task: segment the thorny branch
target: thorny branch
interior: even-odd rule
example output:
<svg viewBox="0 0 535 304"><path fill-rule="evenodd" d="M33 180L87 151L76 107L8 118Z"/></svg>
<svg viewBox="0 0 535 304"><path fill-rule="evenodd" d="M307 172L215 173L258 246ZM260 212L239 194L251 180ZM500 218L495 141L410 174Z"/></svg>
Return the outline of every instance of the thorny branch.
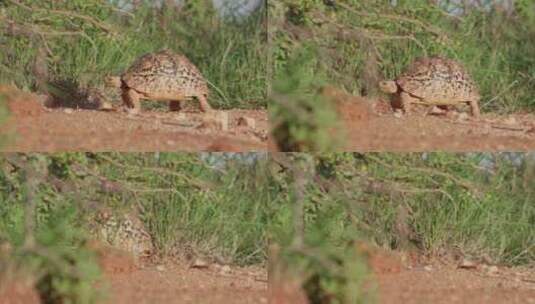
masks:
<svg viewBox="0 0 535 304"><path fill-rule="evenodd" d="M19 24L12 20L0 15L0 22L1 20L0 28L4 28L11 35L19 35L24 36L31 37L36 35L40 37L48 52L51 56L52 53L44 36L80 36L86 39L91 44L93 49L96 57L96 53L97 48L94 40L89 37L85 32L81 31L58 31L44 27L41 27L34 24L29 24L25 23Z"/></svg>
<svg viewBox="0 0 535 304"><path fill-rule="evenodd" d="M430 175L440 176L450 180L469 191L474 194L478 195L480 192L476 186L469 182L456 177L448 173L428 168L422 168L414 167L409 170L417 172L424 173ZM386 163L378 158L370 154L367 157L387 168L395 168L390 164Z"/></svg>
<svg viewBox="0 0 535 304"><path fill-rule="evenodd" d="M424 29L438 37L443 37L444 35L439 29L434 26L425 23L419 20L410 18L403 16L387 14L379 13L371 14L356 10L348 5L338 1L337 5L355 14L363 17L376 18L378 17L395 21L400 21L410 23L418 26Z"/></svg>
<svg viewBox="0 0 535 304"><path fill-rule="evenodd" d="M50 14L51 13L69 17L81 19L90 23L108 33L112 32L112 28L108 25L93 18L89 16L84 15L69 11L50 9L37 8L25 5L16 0L7 0L10 2L26 10L34 12L38 12Z"/></svg>
<svg viewBox="0 0 535 304"><path fill-rule="evenodd" d="M194 179L193 177L182 174L173 170L168 170L163 168L147 167L143 167L143 170L149 171L166 175L178 177L183 182L187 184L195 187L200 190L205 190L210 188L210 185L206 184ZM103 154L99 154L98 157L113 165L117 167L131 169L139 169L139 167L131 166L122 164Z"/></svg>

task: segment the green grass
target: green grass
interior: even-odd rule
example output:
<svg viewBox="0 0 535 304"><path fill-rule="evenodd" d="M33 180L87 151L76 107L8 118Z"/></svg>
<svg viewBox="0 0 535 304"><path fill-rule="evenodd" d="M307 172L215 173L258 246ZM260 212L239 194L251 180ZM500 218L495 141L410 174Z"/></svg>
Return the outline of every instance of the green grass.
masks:
<svg viewBox="0 0 535 304"><path fill-rule="evenodd" d="M97 208L108 207L121 211L134 210L138 212L153 238L160 255L165 255L176 249L191 247L209 256L223 257L229 262L239 264L251 264L262 263L265 259L265 226L267 222L268 195L264 195L268 186L264 181L262 160L251 168L237 163L227 169L212 169L198 158L198 154L91 154L65 153L39 157L47 169L37 193L37 214L38 224L47 218L56 205L74 204L83 218L89 218ZM7 203L2 205L1 237L15 244L21 244L23 238L22 221L23 214L20 177L9 174L2 177L2 200ZM74 221L71 225L79 225L78 221Z"/></svg>
<svg viewBox="0 0 535 304"><path fill-rule="evenodd" d="M496 6L489 10L470 9L460 16L454 16L425 0L398 1L396 6L389 5L390 1L334 1L333 6L319 0L308 0L296 1L287 0L268 3L271 40L270 56L275 75L287 65L295 52L300 52L303 45L314 46L319 54L315 68L316 74L326 73L329 82L355 95L375 96L379 94L377 86L378 80L395 78L411 61L420 56L440 55L455 59L463 63L479 85L482 96L482 110L505 113L517 111L533 111L535 107L535 60L533 56L533 45L529 43L535 36L535 22L534 5L532 1L516 1L515 9L509 13Z"/></svg>
<svg viewBox="0 0 535 304"><path fill-rule="evenodd" d="M239 21L225 21L218 17L210 2L205 0L190 2L179 9L165 8L159 10L146 5L138 7L133 13L121 12L103 0L57 2L21 1L9 0L0 5L0 41L3 51L0 55L0 82L11 83L28 90L39 89L39 82L43 80L60 88L72 90L90 87L103 87L103 78L108 75L121 73L139 56L145 53L167 48L183 53L198 67L210 84L210 103L219 108L266 108L266 17L262 10L244 20ZM14 27L7 26L10 22Z"/></svg>
<svg viewBox="0 0 535 304"><path fill-rule="evenodd" d="M371 154L357 155L341 154L325 154L315 157L317 180L307 186L305 204L306 242L317 245L325 242L336 247L359 238L367 239L381 246L404 249L413 246L429 253L441 249L462 248L464 252L479 255L488 254L498 262L510 265L531 264L535 261L534 234L535 208L532 203L534 196L532 179L534 172L533 163L527 158L521 167L514 166L502 155L492 155L498 160L495 171L487 174L480 166L479 161L484 155L461 155L441 153L428 153L423 160L421 154ZM273 233L280 242L287 244L293 239L292 218L292 191L287 195L281 195L277 203L279 210L273 220ZM400 224L407 225L410 234L403 236L395 227ZM402 224L398 217L401 212L408 212Z"/></svg>

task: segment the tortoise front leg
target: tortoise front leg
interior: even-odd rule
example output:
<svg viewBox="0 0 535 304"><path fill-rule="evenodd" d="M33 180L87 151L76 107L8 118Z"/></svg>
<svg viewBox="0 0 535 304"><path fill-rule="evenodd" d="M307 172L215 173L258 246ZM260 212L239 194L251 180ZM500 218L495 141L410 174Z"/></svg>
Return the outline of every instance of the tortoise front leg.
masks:
<svg viewBox="0 0 535 304"><path fill-rule="evenodd" d="M139 113L140 109L140 97L138 93L135 90L127 88L127 89L123 90L122 97L124 106L126 107L128 112L134 114L135 114Z"/></svg>
<svg viewBox="0 0 535 304"><path fill-rule="evenodd" d="M401 106L404 111L407 115L409 115L411 110L411 102L412 104L415 100L415 98L411 97L408 93L404 92L401 92L400 96Z"/></svg>
<svg viewBox="0 0 535 304"><path fill-rule="evenodd" d="M213 111L212 107L210 105L207 100L206 96L202 95L203 96L197 96L198 101L199 99L200 107L202 112L209 112Z"/></svg>
<svg viewBox="0 0 535 304"><path fill-rule="evenodd" d="M478 103L478 101L469 101L469 104L471 108L472 116L477 119L478 118L480 117L480 111Z"/></svg>

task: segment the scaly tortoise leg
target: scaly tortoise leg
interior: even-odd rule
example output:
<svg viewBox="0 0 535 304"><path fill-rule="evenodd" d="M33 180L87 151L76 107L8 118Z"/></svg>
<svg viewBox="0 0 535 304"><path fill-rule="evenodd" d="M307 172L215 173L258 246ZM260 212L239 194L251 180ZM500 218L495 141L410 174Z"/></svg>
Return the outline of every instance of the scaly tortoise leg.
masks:
<svg viewBox="0 0 535 304"><path fill-rule="evenodd" d="M401 92L400 96L401 106L404 111L406 115L410 115L411 111L411 103L416 99L412 97L407 93L405 92Z"/></svg>
<svg viewBox="0 0 535 304"><path fill-rule="evenodd" d="M138 93L135 90L131 89L125 89L124 91L123 89L122 97L124 105L129 113L134 114L136 114L140 112L140 97Z"/></svg>
<svg viewBox="0 0 535 304"><path fill-rule="evenodd" d="M471 108L472 116L477 119L480 117L480 111L478 103L478 101L469 101L469 104Z"/></svg>
<svg viewBox="0 0 535 304"><path fill-rule="evenodd" d="M210 105L207 100L206 96L202 95L203 96L197 96L197 98L199 101L201 111L207 113L205 112L209 112L213 111L212 107Z"/></svg>

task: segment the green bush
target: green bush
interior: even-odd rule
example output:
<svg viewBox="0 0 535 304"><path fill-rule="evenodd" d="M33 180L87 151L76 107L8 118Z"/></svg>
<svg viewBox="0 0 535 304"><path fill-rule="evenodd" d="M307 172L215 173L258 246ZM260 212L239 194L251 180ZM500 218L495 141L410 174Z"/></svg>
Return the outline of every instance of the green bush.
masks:
<svg viewBox="0 0 535 304"><path fill-rule="evenodd" d="M364 258L354 247L349 244L344 247L337 247L324 244L316 244L316 245L297 250L285 249L275 262L279 268L285 268L290 270L293 276L298 277L309 302L314 304L331 303L371 303L374 299L374 288L370 288L372 283L369 279L367 265Z"/></svg>
<svg viewBox="0 0 535 304"><path fill-rule="evenodd" d="M17 182L27 183L24 177L12 175L8 177L4 174L2 178L2 189L3 203L0 207L0 244L11 244L9 254L0 257L4 259L0 264L9 265L8 270L23 273L30 274L35 282L35 287L43 303L94 303L103 296L103 292L94 290L94 285L100 278L100 271L93 251L86 246L87 236L79 222L80 213L76 204L72 201L58 202L49 202L45 188L30 198L30 190ZM31 199L37 204L33 231L28 231L27 220L30 215L24 205L29 204ZM13 274L1 274L8 276Z"/></svg>
<svg viewBox="0 0 535 304"><path fill-rule="evenodd" d="M284 68L278 71L269 96L270 100L269 113L273 136L282 151L318 151L333 150L340 145L340 137L335 135L334 129L337 125L337 115L334 103L321 93L327 84L325 77L314 70L318 63L317 54L312 47L303 46L300 50L295 52Z"/></svg>

